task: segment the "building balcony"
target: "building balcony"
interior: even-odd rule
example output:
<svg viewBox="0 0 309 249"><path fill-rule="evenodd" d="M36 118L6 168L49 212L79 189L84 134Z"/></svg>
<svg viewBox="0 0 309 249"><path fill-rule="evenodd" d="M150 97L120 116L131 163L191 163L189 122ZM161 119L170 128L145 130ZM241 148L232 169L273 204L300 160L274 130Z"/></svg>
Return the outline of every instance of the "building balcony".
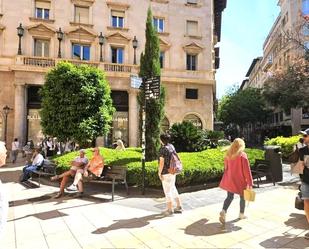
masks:
<svg viewBox="0 0 309 249"><path fill-rule="evenodd" d="M6 63L6 70L20 71L35 72L45 73L51 68L55 66L62 61L66 61L71 63L75 65L88 65L102 69L108 77L119 77L128 78L132 75L137 75L139 71L139 66L130 64L119 64L106 62L90 61L85 61L62 58L47 58L43 57L23 56L18 56L10 58L0 58L0 68ZM163 81L168 82L194 83L199 84L208 84L213 85L215 81L215 70L196 70L196 71L176 69L165 68L161 70L161 77Z"/></svg>
<svg viewBox="0 0 309 249"><path fill-rule="evenodd" d="M139 68L135 65L125 64L119 64L103 62L77 60L61 58L49 58L41 57L21 56L17 56L15 59L15 64L13 68L15 70L40 71L45 72L50 68L56 66L59 62L66 61L78 66L81 65L87 65L99 68L103 70L108 74L109 72L124 73L128 74L133 73L137 73Z"/></svg>

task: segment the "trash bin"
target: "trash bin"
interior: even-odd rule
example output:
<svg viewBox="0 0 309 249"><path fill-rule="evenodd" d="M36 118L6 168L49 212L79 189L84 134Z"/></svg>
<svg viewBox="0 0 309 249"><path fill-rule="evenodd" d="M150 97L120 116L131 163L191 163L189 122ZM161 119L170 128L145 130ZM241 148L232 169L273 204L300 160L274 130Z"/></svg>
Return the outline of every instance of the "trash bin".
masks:
<svg viewBox="0 0 309 249"><path fill-rule="evenodd" d="M281 182L283 179L282 159L282 155L280 151L280 146L265 146L265 160L269 161L271 170L273 175L273 179L276 182Z"/></svg>

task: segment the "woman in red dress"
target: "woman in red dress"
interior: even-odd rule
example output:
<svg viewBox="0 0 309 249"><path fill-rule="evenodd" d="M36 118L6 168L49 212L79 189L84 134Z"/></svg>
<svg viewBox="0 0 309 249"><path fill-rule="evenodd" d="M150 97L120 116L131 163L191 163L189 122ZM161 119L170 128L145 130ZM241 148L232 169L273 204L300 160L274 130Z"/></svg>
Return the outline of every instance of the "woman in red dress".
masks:
<svg viewBox="0 0 309 249"><path fill-rule="evenodd" d="M227 210L232 202L234 197L234 194L238 194L240 197L240 212L239 219L245 219L246 217L244 214L245 209L244 190L253 186L253 181L251 173L250 166L246 153L244 152L245 148L245 143L241 138L236 138L228 150L225 157L224 164L225 170L219 187L227 191L227 197L224 202L223 209L220 213L219 221L223 224L225 223L226 214Z"/></svg>

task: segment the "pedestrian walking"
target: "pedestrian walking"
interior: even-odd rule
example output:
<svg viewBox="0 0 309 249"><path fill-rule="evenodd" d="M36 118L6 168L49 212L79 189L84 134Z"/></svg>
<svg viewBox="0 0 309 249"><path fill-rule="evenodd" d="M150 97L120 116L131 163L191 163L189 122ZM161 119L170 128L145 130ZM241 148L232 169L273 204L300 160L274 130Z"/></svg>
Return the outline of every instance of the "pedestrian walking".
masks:
<svg viewBox="0 0 309 249"><path fill-rule="evenodd" d="M306 216L308 222L309 224L309 129L305 129L307 130L301 132L302 136L303 134L304 143L307 145L299 150L300 157L300 161L303 162L303 174L300 175L301 179L301 194L302 198L304 201L304 208ZM309 233L308 231L305 235L305 239L309 239Z"/></svg>
<svg viewBox="0 0 309 249"><path fill-rule="evenodd" d="M170 142L170 136L167 134L162 134L160 137L161 143L161 147L159 155L159 165L158 174L162 184L166 200L167 210L162 213L168 217L174 213L182 213L182 208L180 198L176 186L176 175L169 172L171 160L173 153L177 153L174 147ZM173 201L177 202L176 203L176 207L173 211Z"/></svg>
<svg viewBox="0 0 309 249"><path fill-rule="evenodd" d="M12 149L11 153L12 163L15 164L15 162L16 162L19 151L20 143L19 145L18 137L17 139L16 137L12 143Z"/></svg>
<svg viewBox="0 0 309 249"><path fill-rule="evenodd" d="M245 148L245 141L237 137L227 151L224 162L224 174L220 183L221 188L227 191L227 198L225 199L222 211L221 210L219 219L222 224L225 224L226 216L227 211L234 198L234 194L238 194L240 197L240 212L239 219L244 219L247 217L244 215L245 207L244 190L253 186L253 181L251 173L250 166L246 153L244 152Z"/></svg>

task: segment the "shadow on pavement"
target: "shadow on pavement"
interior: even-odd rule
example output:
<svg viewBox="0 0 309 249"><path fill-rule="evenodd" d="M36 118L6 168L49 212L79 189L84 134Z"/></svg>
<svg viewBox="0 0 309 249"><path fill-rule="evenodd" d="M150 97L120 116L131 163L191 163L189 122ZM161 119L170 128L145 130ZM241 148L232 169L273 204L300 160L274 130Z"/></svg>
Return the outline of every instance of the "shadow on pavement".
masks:
<svg viewBox="0 0 309 249"><path fill-rule="evenodd" d="M309 247L309 241L304 238L298 237L294 236L296 235L289 234L285 234L287 235L273 237L264 241L260 243L260 247L261 246L265 248L291 248L304 249ZM296 242L297 239L297 244ZM290 244L291 242L291 246Z"/></svg>
<svg viewBox="0 0 309 249"><path fill-rule="evenodd" d="M224 227L220 222L208 223L206 222L210 221L206 219L202 219L190 225L185 228L185 233L189 235L200 236L210 236L229 233L241 230L241 227L237 226L234 225L235 222L239 221L238 219L234 220L231 221L226 223Z"/></svg>
<svg viewBox="0 0 309 249"><path fill-rule="evenodd" d="M296 229L300 229L307 230L308 228L308 224L306 219L305 214L291 213L290 216L292 218L290 218L286 221L283 223L287 226L290 226Z"/></svg>
<svg viewBox="0 0 309 249"><path fill-rule="evenodd" d="M96 234L102 234L106 233L110 231L121 229L128 229L137 228L141 228L148 225L152 220L156 220L164 218L165 216L158 214L154 214L156 215L151 215L139 218L135 218L122 220L117 220L117 222L107 227L101 227L91 233Z"/></svg>

